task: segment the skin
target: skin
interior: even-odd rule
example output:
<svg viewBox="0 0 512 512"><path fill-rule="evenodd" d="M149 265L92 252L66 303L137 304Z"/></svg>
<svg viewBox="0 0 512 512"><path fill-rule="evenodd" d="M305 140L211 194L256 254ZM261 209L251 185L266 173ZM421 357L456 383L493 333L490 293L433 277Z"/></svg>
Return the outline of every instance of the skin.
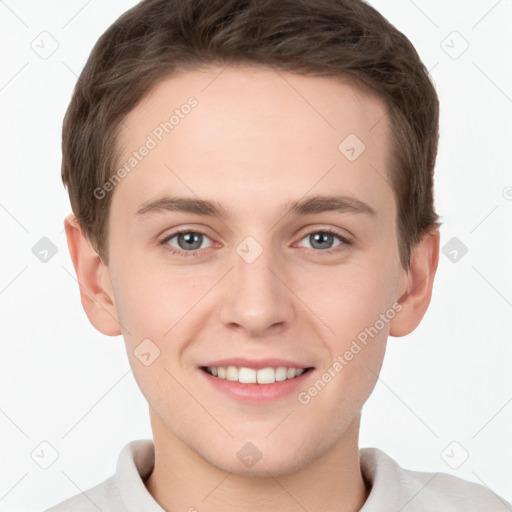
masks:
<svg viewBox="0 0 512 512"><path fill-rule="evenodd" d="M336 79L296 75L263 68L242 66L189 71L161 82L128 116L120 136L124 163L154 129L192 95L199 101L197 107L115 187L109 221L109 265L104 265L70 214L65 223L70 252L81 287L82 304L92 324L105 335L123 335L134 376L148 402L155 447L155 467L145 486L165 510L236 511L357 511L363 506L369 492L359 468L358 439L361 409L373 389L382 364L388 335L403 336L417 328L429 305L439 253L439 231L433 230L413 249L409 269L400 267L396 226L396 203L389 181L390 132L384 103L347 82ZM242 404L212 388L197 367L215 359L233 356L279 357L297 360L314 367L303 389L307 389L349 348L353 340L399 300L402 308L323 390L306 405L298 403L296 393L266 405ZM283 215L285 203L309 195L347 194L369 204L377 214L327 212L303 216ZM233 213L228 219L167 211L136 216L143 202L170 194L218 201ZM206 231L196 257L172 255L158 242L181 229ZM351 132L365 143L367 149L351 163L337 147ZM335 236L327 248L341 249L327 256L312 236L328 227L353 240L349 246ZM134 355L134 349L147 337L160 348L160 356L147 367ZM235 250L248 235L255 239L264 251L249 265ZM249 469L238 459L237 452L249 441L261 451L263 457ZM184 252L190 249L176 236L166 244Z"/></svg>

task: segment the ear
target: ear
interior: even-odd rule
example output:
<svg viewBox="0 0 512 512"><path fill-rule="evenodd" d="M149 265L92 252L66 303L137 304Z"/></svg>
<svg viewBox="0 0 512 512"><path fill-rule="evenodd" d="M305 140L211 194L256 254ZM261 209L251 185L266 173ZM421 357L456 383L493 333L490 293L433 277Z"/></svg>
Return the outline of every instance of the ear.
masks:
<svg viewBox="0 0 512 512"><path fill-rule="evenodd" d="M402 310L391 320L389 335L397 337L407 335L416 329L423 317L430 303L434 279L438 264L440 234L437 228L425 235L421 241L412 249L409 268L404 276L403 293L398 301L402 306Z"/></svg>
<svg viewBox="0 0 512 512"><path fill-rule="evenodd" d="M78 280L82 305L90 322L97 330L106 335L113 336L120 335L121 331L113 298L113 293L107 266L103 262L82 231L75 216L71 214L65 218L64 225L66 232L67 242L71 257Z"/></svg>

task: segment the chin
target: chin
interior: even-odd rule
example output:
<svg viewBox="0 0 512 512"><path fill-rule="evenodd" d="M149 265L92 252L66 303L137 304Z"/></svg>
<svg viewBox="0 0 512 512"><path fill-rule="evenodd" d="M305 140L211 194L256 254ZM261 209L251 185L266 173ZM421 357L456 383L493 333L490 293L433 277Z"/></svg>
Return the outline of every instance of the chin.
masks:
<svg viewBox="0 0 512 512"><path fill-rule="evenodd" d="M324 442L313 446L311 438L308 444L304 442L283 444L282 440L276 438L276 442L266 439L252 441L230 441L230 446L221 451L201 455L213 465L226 472L241 476L267 477L272 476L284 475L296 472L319 457L331 447Z"/></svg>
<svg viewBox="0 0 512 512"><path fill-rule="evenodd" d="M251 467L247 466L236 458L227 460L219 460L215 465L222 470L243 477L260 477L267 478L271 476L277 476L289 474L295 472L305 465L298 461L295 455L285 457L277 455L277 457L265 458L264 456Z"/></svg>

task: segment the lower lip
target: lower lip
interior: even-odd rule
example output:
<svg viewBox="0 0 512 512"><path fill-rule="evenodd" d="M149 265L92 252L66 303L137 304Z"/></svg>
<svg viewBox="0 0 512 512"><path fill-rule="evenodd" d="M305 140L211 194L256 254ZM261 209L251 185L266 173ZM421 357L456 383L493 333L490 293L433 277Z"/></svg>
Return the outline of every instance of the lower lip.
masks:
<svg viewBox="0 0 512 512"><path fill-rule="evenodd" d="M213 376L199 368L200 373L204 375L208 382L217 389L231 397L245 403L252 403L256 404L272 402L299 390L304 384L305 380L309 378L313 368L311 368L299 376L292 379L288 379L270 384L246 384L235 381L231 381Z"/></svg>

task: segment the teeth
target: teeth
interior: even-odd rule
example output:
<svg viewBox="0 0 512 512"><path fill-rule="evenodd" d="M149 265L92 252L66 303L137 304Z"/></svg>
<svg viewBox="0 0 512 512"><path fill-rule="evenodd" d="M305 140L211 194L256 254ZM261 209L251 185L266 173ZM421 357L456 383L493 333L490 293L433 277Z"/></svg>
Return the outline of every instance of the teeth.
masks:
<svg viewBox="0 0 512 512"><path fill-rule="evenodd" d="M229 380L237 380L242 383L257 383L257 370L243 367L238 370L235 367L235 372L233 372L234 378Z"/></svg>
<svg viewBox="0 0 512 512"><path fill-rule="evenodd" d="M208 373L219 378L231 381L237 381L241 383L247 383L270 384L297 377L304 373L305 369L301 369L281 367L274 368L269 367L256 370L252 368L231 366L225 367L207 367Z"/></svg>
<svg viewBox="0 0 512 512"><path fill-rule="evenodd" d="M287 369L284 367L278 367L275 372L275 380L277 381L281 381L286 380L287 376Z"/></svg>
<svg viewBox="0 0 512 512"><path fill-rule="evenodd" d="M287 371L287 379L292 378L296 376L296 369L294 368L288 368Z"/></svg>
<svg viewBox="0 0 512 512"><path fill-rule="evenodd" d="M238 381L239 374L238 369L234 366L228 366L226 369L226 380L233 381Z"/></svg>

